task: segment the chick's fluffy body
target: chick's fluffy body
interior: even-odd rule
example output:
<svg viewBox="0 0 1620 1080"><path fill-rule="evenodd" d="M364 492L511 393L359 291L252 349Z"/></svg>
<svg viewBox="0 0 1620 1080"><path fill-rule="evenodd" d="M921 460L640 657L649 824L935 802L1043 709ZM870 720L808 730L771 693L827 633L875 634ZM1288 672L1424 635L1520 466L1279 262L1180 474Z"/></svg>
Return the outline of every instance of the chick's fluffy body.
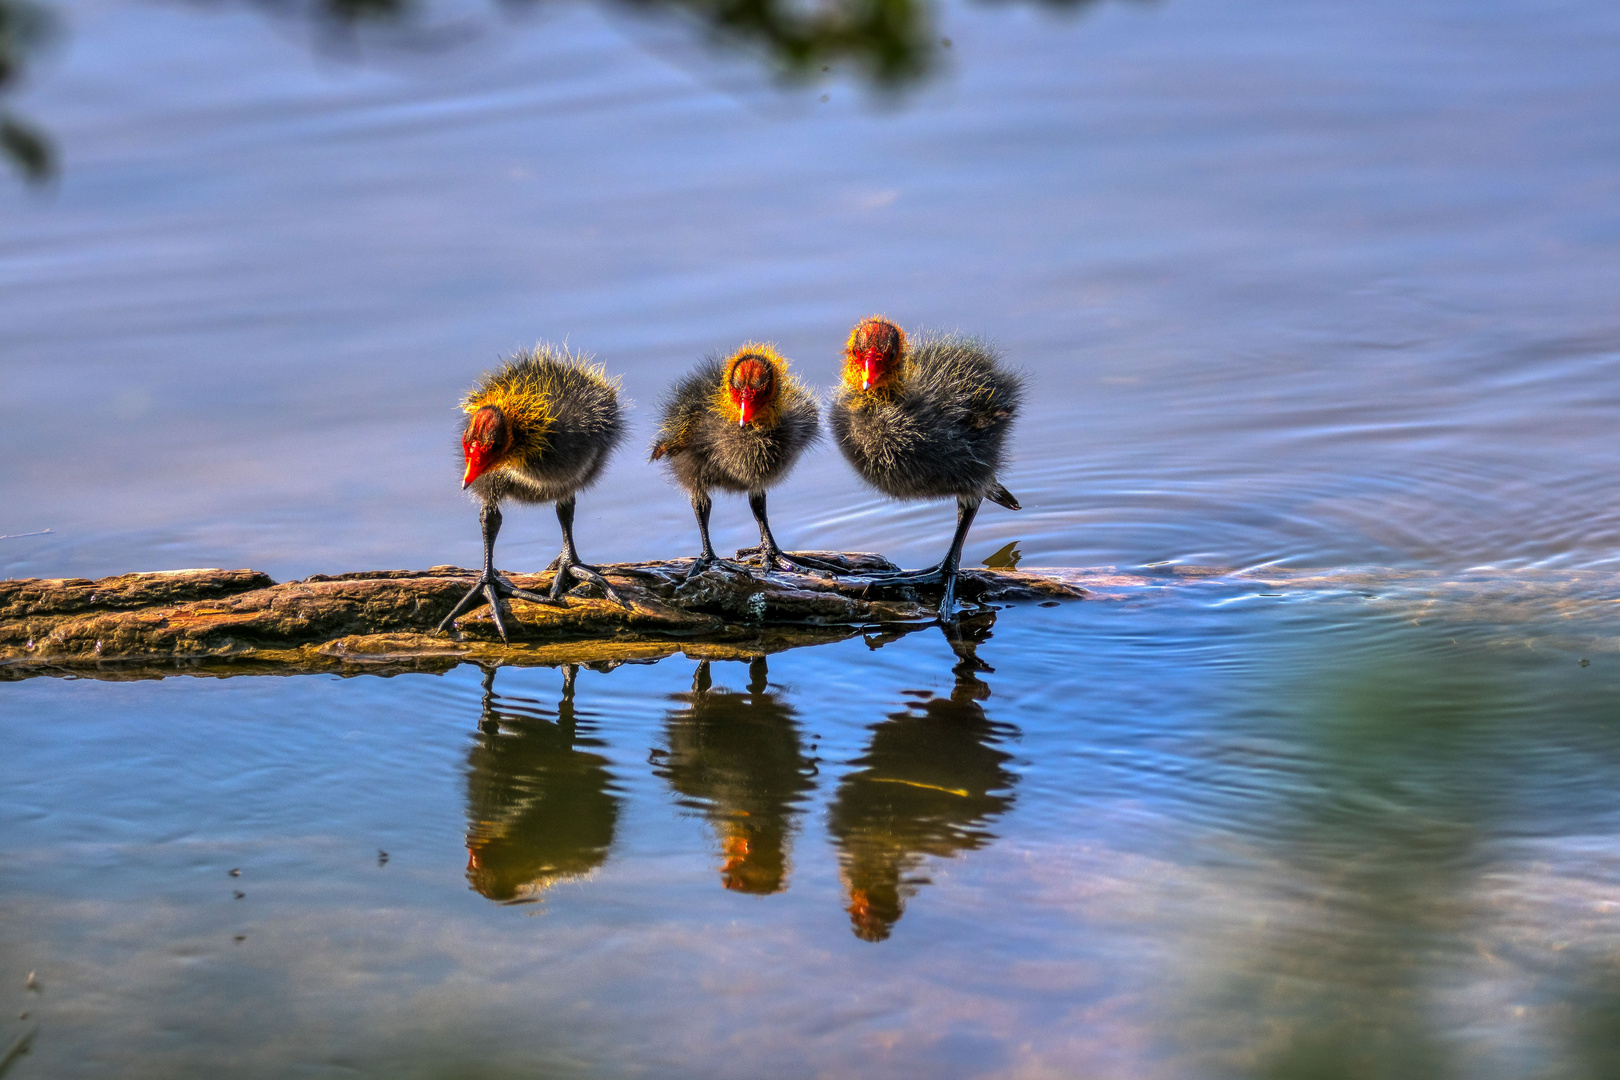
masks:
<svg viewBox="0 0 1620 1080"><path fill-rule="evenodd" d="M990 498L1000 502L1004 492L996 477L1003 465L1006 437L1024 396L1022 377L1001 367L993 349L979 340L952 335L926 338L911 345L901 359L898 377L888 386L865 392L847 382L838 389L831 410L831 427L841 451L866 482L891 497L908 500L945 497Z"/></svg>
<svg viewBox="0 0 1620 1080"><path fill-rule="evenodd" d="M735 415L728 416L723 404L727 372L725 360L710 357L672 387L664 403L662 420L653 456L667 460L674 478L688 492L705 492L716 489L732 492L762 492L787 475L800 455L820 434L816 403L808 390L784 370L776 371L776 398L760 420L740 425Z"/></svg>
<svg viewBox="0 0 1620 1080"><path fill-rule="evenodd" d="M499 502L507 498L526 503L556 502L594 484L625 432L616 383L601 369L559 347L542 345L514 357L482 378L461 404L469 419L484 405L499 407L512 431L511 446L504 458L469 485L469 493L482 502Z"/></svg>

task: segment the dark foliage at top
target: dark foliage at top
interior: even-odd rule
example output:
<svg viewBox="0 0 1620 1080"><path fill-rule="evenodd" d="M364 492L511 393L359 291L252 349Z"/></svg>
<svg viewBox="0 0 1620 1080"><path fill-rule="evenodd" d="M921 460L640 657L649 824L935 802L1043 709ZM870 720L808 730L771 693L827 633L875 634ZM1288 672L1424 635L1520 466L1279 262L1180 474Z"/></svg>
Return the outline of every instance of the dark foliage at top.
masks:
<svg viewBox="0 0 1620 1080"><path fill-rule="evenodd" d="M754 53L780 76L800 80L838 65L853 68L860 80L877 90L893 90L927 75L938 48L929 0L615 0L620 5L641 13L682 18L722 45ZM342 34L366 24L408 25L422 15L415 0L249 0L260 8L305 20L321 29ZM0 100L18 85L28 63L53 36L54 21L47 10L27 0L0 0ZM55 174L55 156L47 136L0 106L0 152L30 180L43 183ZM1048 7L1074 9L1088 6L1096 0L1038 0ZM498 0L513 7L530 6L542 0Z"/></svg>
<svg viewBox="0 0 1620 1080"><path fill-rule="evenodd" d="M24 0L0 0L0 96L13 89L20 81L28 61L53 36L54 22L46 10ZM0 106L0 151L30 180L41 181L53 174L54 160L48 140L39 132Z"/></svg>

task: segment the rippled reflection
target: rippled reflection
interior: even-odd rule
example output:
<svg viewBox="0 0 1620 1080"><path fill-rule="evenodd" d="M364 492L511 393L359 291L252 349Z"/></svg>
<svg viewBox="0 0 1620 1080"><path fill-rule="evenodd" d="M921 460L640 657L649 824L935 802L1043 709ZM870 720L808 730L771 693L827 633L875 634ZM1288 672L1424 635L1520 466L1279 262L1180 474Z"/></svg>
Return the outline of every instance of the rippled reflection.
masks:
<svg viewBox="0 0 1620 1080"><path fill-rule="evenodd" d="M806 798L813 789L816 766L803 750L800 728L792 708L769 686L766 660L761 656L750 663L747 693L713 688L709 661L700 661L691 692L673 696L683 707L671 712L666 722L667 749L654 751L655 770L676 792L682 805L701 812L716 832L722 853L721 880L726 889L765 896L787 888L791 844Z"/></svg>
<svg viewBox="0 0 1620 1080"><path fill-rule="evenodd" d="M473 889L492 900L506 903L534 901L556 881L590 872L604 862L613 843L621 804L605 757L581 748L601 746L577 718L574 703L575 666L565 668L562 695L552 721L539 710L507 701L497 710L493 670L486 673L480 730L467 762L467 878Z"/></svg>
<svg viewBox="0 0 1620 1080"><path fill-rule="evenodd" d="M983 847L996 837L987 824L1010 807L1016 776L1004 766L1012 759L998 745L1017 734L1017 728L990 720L981 704L992 692L977 674L994 670L976 657L976 645L989 637L993 616L967 621L945 633L959 659L953 670L956 681L949 698L939 698L926 691L909 691L920 699L873 727L866 753L853 763L860 768L843 778L830 809L828 827L838 849L852 927L857 937L870 942L885 941L919 887L928 883L927 856L945 857Z"/></svg>

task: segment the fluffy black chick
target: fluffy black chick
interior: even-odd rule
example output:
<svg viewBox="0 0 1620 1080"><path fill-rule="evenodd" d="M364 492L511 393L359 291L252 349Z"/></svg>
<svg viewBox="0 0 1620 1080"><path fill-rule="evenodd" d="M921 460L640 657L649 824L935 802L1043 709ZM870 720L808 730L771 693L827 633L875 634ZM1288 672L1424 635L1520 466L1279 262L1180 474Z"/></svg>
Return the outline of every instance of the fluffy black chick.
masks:
<svg viewBox="0 0 1620 1080"><path fill-rule="evenodd" d="M561 603L560 595L574 577L597 584L612 600L628 607L596 569L580 562L572 539L576 494L597 480L624 431L616 384L604 371L562 348L543 345L513 357L479 381L461 403L467 418L460 434L465 467L462 487L480 502L485 561L481 576L439 625L441 631L463 612L485 600L503 640L507 639L500 598L513 596L537 603ZM525 503L554 502L563 537L563 550L552 566L556 568L549 596L518 589L499 576L493 566L493 546L502 522L500 504L507 499Z"/></svg>
<svg viewBox="0 0 1620 1080"><path fill-rule="evenodd" d="M788 363L771 346L749 343L725 359L707 358L672 388L663 405L662 423L650 458L667 462L673 479L689 493L699 526L702 548L689 573L690 578L717 564L741 571L745 567L717 558L708 532L713 489L747 494L762 537L758 552L766 573L784 566L826 570L837 569L818 560L784 554L771 533L766 510L766 489L783 480L806 448L819 436L819 418L812 394L788 372Z"/></svg>
<svg viewBox="0 0 1620 1080"><path fill-rule="evenodd" d="M998 355L981 341L954 335L928 338L913 344L895 323L876 317L863 320L852 331L846 349L842 381L830 409L831 426L841 452L866 482L885 494L903 500L956 498L959 518L950 548L942 562L926 570L872 576L889 583L944 585L939 613L951 617L964 540L983 499L1018 510L1018 501L999 481L1007 437L1023 396L1023 378L1001 366Z"/></svg>

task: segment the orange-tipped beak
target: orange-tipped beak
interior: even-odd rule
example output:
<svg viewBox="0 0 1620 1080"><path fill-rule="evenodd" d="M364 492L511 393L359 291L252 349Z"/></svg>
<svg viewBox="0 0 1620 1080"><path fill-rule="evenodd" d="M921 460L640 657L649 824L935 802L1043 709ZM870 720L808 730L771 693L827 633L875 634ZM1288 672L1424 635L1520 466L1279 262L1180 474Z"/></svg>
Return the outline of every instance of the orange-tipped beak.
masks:
<svg viewBox="0 0 1620 1080"><path fill-rule="evenodd" d="M466 466L462 483L463 491L489 468L492 453L491 449L480 444L463 442Z"/></svg>
<svg viewBox="0 0 1620 1080"><path fill-rule="evenodd" d="M874 347L858 349L854 357L861 363L863 374L862 391L870 390L876 381L876 370L883 358L881 351Z"/></svg>

